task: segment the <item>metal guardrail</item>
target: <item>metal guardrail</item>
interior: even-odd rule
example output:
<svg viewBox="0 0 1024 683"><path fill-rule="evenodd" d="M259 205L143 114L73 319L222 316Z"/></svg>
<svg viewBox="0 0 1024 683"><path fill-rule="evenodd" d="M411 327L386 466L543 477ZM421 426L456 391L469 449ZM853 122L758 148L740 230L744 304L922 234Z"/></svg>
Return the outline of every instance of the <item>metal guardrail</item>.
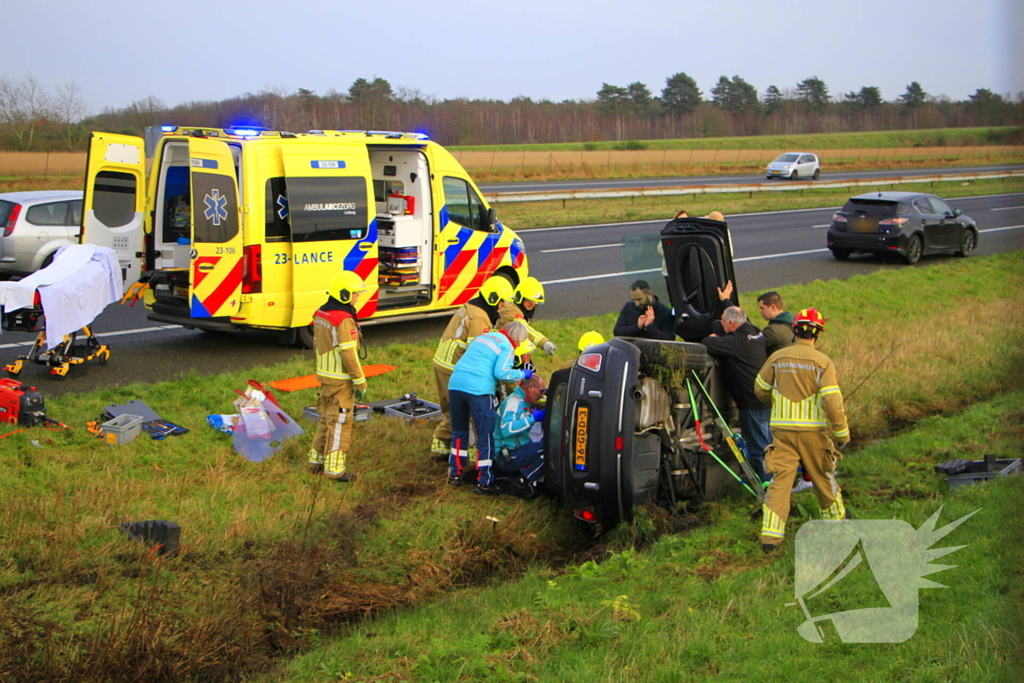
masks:
<svg viewBox="0 0 1024 683"><path fill-rule="evenodd" d="M537 201L595 199L629 197L687 195L768 192L781 192L814 189L838 189L850 187L872 187L883 185L929 183L1024 177L1024 171L1010 171L1004 172L941 174L937 175L882 178L828 182L794 182L784 181L750 184L661 187L655 188L630 188L578 190L484 193L486 200L493 204Z"/></svg>

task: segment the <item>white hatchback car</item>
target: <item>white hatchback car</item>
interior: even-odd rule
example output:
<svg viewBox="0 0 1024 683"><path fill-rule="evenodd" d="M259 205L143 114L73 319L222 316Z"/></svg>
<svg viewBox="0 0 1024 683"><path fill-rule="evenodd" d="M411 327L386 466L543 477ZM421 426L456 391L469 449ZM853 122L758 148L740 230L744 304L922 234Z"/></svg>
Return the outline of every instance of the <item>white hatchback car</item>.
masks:
<svg viewBox="0 0 1024 683"><path fill-rule="evenodd" d="M811 153L798 152L782 154L767 166L765 173L767 179L784 178L791 180L796 180L801 177L817 179L820 175L820 165L818 157Z"/></svg>
<svg viewBox="0 0 1024 683"><path fill-rule="evenodd" d="M81 191L62 190L58 191L27 191L0 194L0 278L26 276L47 265L52 261L54 253L62 246L78 242L82 215L83 195Z"/></svg>

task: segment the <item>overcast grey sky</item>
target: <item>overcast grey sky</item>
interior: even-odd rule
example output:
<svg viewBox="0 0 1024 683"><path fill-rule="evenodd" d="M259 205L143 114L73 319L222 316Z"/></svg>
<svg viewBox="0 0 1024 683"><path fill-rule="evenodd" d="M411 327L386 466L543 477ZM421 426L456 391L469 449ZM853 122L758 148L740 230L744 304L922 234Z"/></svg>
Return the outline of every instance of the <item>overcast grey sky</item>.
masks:
<svg viewBox="0 0 1024 683"><path fill-rule="evenodd" d="M395 89L403 86L440 99L463 97L507 100L520 95L538 100L593 99L604 82L622 86L641 80L658 96L668 76L683 71L694 78L707 98L720 75L740 75L762 92L771 84L785 90L812 74L826 81L833 98L867 85L880 87L884 99L895 99L916 79L928 93L962 100L983 87L1001 94L1024 92L1024 2L1020 0L856 0L852 2L716 0L521 0L503 3L474 3L449 0L362 2L350 0L178 0L174 2L116 2L109 0L6 0L3 14L4 54L0 77L15 81L32 75L52 94L62 82L77 82L90 114L154 95L169 106L195 100L218 100L270 88L291 92L301 87L323 94L332 89L345 92L356 78L385 77Z"/></svg>

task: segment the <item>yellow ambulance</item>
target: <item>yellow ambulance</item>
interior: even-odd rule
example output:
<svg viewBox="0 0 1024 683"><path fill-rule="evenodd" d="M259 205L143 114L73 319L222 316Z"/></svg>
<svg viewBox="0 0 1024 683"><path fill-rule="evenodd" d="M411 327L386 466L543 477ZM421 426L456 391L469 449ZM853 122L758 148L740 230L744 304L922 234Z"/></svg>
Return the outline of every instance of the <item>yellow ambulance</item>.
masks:
<svg viewBox="0 0 1024 683"><path fill-rule="evenodd" d="M379 131L318 131L296 134L253 127L221 129L165 126L148 163L143 138L93 132L89 152L81 241L116 249L127 286L141 292L152 321L214 331L253 328L281 331L283 342L301 341L311 346L311 316L324 300L326 283L341 269L353 271L366 281L369 291L360 298L359 319L369 323L441 316L475 296L482 282L496 273L516 284L529 273L522 239L499 223L467 173L450 153L423 134Z"/></svg>

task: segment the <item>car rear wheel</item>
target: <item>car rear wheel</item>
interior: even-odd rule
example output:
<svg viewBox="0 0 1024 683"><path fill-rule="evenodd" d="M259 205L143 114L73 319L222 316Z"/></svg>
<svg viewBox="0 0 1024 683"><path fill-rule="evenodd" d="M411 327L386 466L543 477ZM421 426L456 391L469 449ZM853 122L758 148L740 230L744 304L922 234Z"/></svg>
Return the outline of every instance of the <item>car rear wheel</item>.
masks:
<svg viewBox="0 0 1024 683"><path fill-rule="evenodd" d="M966 229L962 238L960 250L955 253L955 255L962 258L966 258L972 253L975 248L977 239L973 230Z"/></svg>
<svg viewBox="0 0 1024 683"><path fill-rule="evenodd" d="M820 177L820 168L816 169L815 169L813 176L813 179L816 180Z"/></svg>
<svg viewBox="0 0 1024 683"><path fill-rule="evenodd" d="M921 238L919 235L912 235L908 244L904 260L909 265L916 264L920 259L922 254L923 246Z"/></svg>
<svg viewBox="0 0 1024 683"><path fill-rule="evenodd" d="M831 249L833 257L838 260L846 260L851 256L851 251L847 249L837 248Z"/></svg>

